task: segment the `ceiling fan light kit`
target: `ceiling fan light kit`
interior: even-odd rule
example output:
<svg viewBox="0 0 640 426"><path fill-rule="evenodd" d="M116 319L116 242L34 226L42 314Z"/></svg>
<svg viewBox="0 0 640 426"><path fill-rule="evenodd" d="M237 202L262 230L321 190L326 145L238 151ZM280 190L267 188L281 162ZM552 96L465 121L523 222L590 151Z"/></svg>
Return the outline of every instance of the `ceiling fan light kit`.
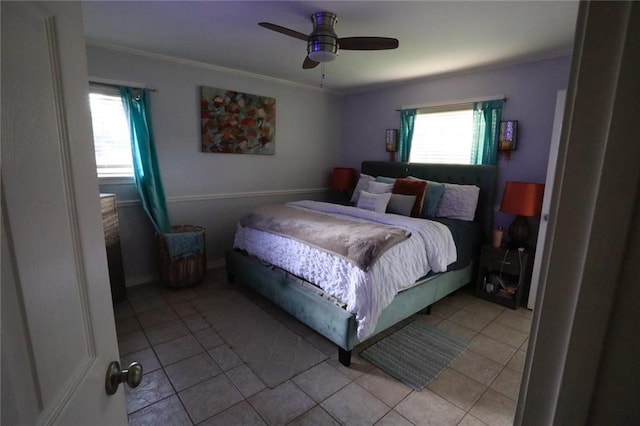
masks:
<svg viewBox="0 0 640 426"><path fill-rule="evenodd" d="M263 27L307 42L307 55L303 63L303 69L309 69L314 68L320 63L332 61L336 59L339 49L346 50L385 50L397 48L399 44L398 40L393 38L379 37L355 37L339 38L335 32L334 27L337 22L337 15L330 12L317 12L311 15L311 20L313 24L313 30L309 36L291 29L267 22L261 22L257 24Z"/></svg>

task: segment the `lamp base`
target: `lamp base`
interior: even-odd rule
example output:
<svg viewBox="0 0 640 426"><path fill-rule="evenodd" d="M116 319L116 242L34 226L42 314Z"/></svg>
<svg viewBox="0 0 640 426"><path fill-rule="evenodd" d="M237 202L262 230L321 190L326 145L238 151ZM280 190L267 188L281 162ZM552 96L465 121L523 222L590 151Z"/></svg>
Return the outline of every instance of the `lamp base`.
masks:
<svg viewBox="0 0 640 426"><path fill-rule="evenodd" d="M531 236L531 228L528 219L524 216L518 215L513 221L509 227L508 232L510 239L509 247L515 249L523 247L526 247L529 240Z"/></svg>

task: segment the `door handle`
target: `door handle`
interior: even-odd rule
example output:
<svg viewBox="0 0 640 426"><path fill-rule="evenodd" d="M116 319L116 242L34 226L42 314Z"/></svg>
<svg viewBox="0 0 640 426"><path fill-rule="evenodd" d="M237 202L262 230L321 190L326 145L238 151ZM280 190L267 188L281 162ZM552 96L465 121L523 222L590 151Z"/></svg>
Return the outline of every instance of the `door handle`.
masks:
<svg viewBox="0 0 640 426"><path fill-rule="evenodd" d="M143 374L143 369L141 364L137 362L131 363L127 369L121 370L119 362L113 361L108 365L105 383L105 388L108 395L113 395L117 390L120 383L125 383L132 388L137 387L141 382Z"/></svg>

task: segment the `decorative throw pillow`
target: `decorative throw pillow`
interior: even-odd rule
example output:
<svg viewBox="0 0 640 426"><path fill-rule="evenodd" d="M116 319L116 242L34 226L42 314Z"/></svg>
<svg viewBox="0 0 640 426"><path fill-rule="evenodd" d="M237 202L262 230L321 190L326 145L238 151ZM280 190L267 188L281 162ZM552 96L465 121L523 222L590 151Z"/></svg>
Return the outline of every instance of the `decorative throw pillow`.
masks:
<svg viewBox="0 0 640 426"><path fill-rule="evenodd" d="M386 183L390 183L392 184L394 183L396 179L395 178L380 176L378 176L374 179L378 182Z"/></svg>
<svg viewBox="0 0 640 426"><path fill-rule="evenodd" d="M427 218L437 217L436 216L441 199L445 189L444 184L442 183L429 180L426 180L415 177L409 176L408 179L426 181L427 183L427 190L425 196L424 204L423 208L422 217Z"/></svg>
<svg viewBox="0 0 640 426"><path fill-rule="evenodd" d="M413 217L421 217L423 208L425 194L427 186L427 181L415 180L403 178L404 179L397 179L394 184L393 190L392 192L396 194L409 195L413 195L416 197L410 216Z"/></svg>
<svg viewBox="0 0 640 426"><path fill-rule="evenodd" d="M393 188L393 183L384 183L375 181L371 181L373 182L370 182L366 190L368 192L376 194L391 193Z"/></svg>
<svg viewBox="0 0 640 426"><path fill-rule="evenodd" d="M480 188L474 185L464 185L445 183L445 189L437 213L437 217L444 217L468 221L473 221L474 219L479 196Z"/></svg>
<svg viewBox="0 0 640 426"><path fill-rule="evenodd" d="M385 213L388 204L392 194L391 193L377 194L373 194L366 191L362 191L360 195L357 203L357 207L366 210L374 211L380 213Z"/></svg>
<svg viewBox="0 0 640 426"><path fill-rule="evenodd" d="M392 213L397 214L405 216L410 216L416 197L415 195L392 194L389 203L388 202L386 213Z"/></svg>
<svg viewBox="0 0 640 426"><path fill-rule="evenodd" d="M364 174L360 174L360 176L353 193L351 200L352 203L357 203L361 192L362 191L367 189L370 182L374 181L376 179L372 176Z"/></svg>

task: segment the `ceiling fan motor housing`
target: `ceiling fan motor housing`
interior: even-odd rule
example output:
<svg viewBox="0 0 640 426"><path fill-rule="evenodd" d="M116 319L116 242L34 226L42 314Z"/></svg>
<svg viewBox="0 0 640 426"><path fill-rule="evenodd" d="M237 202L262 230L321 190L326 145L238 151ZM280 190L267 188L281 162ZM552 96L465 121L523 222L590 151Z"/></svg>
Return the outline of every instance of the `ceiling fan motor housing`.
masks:
<svg viewBox="0 0 640 426"><path fill-rule="evenodd" d="M308 56L311 60L318 62L327 62L332 61L336 58L338 51L338 38L334 30L334 27L337 21L337 16L330 12L318 12L311 15L311 20L314 26L314 30L309 36L307 48Z"/></svg>

